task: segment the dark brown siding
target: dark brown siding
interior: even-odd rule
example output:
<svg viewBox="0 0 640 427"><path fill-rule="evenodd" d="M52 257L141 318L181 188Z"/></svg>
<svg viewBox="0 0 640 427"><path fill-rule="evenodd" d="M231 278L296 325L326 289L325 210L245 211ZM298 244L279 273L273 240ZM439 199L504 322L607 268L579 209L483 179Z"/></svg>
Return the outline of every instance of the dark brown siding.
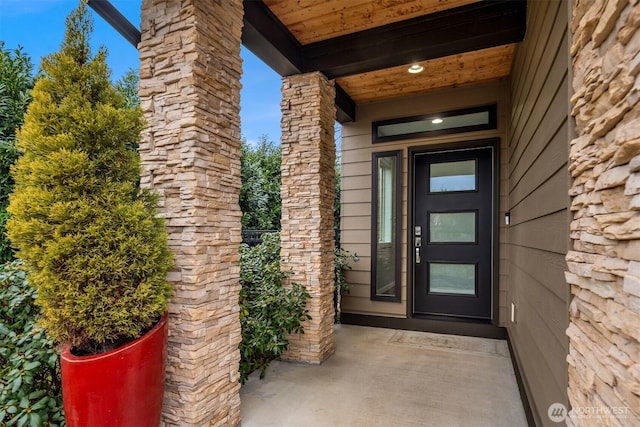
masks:
<svg viewBox="0 0 640 427"><path fill-rule="evenodd" d="M508 271L509 279L508 304L515 304L515 321L507 325L537 425L555 425L546 414L550 404L557 402L567 405L567 367L566 358L568 343L565 333L568 323L568 304L569 290L564 278L565 258L568 246L568 201L569 176L567 168L569 132L568 107L568 55L567 4L559 1L530 1L529 6L528 26L525 40L517 49L512 72L511 87L511 123L509 131L508 168L509 191L508 203L511 213L511 225L508 230Z"/></svg>

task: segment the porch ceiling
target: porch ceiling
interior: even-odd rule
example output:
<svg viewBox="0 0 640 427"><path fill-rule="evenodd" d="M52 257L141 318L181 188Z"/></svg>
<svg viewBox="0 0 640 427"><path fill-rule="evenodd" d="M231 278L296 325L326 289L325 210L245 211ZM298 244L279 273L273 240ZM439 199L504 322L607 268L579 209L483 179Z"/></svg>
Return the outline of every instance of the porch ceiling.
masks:
<svg viewBox="0 0 640 427"><path fill-rule="evenodd" d="M244 12L243 44L282 76L318 71L336 81L337 120L341 122L355 121L357 104L500 79L509 75L515 43L523 40L526 28L526 0L261 0L243 0ZM106 0L88 0L90 5L135 46L140 40L140 33ZM420 74L409 74L406 69L412 64L419 64L425 68Z"/></svg>
<svg viewBox="0 0 640 427"><path fill-rule="evenodd" d="M297 1L263 0L268 7L297 39L300 43L304 45L320 41L409 19L476 2L479 0L406 0L396 1L390 0L382 1L360 0Z"/></svg>
<svg viewBox="0 0 640 427"><path fill-rule="evenodd" d="M357 104L375 101L399 96L412 95L438 89L455 87L489 81L508 76L510 72L512 59L516 44L509 44L420 62L425 70L418 75L408 73L406 65L339 78L335 80L349 95Z"/></svg>
<svg viewBox="0 0 640 427"><path fill-rule="evenodd" d="M526 26L526 0L477 1L473 0L323 0L244 0L245 12L245 26L243 30L243 44L282 75L318 71L337 81L337 94L338 120L342 122L354 120L356 104L376 101L499 79L509 75L515 44L523 39ZM416 63L423 65L424 71L417 74L408 74L407 67Z"/></svg>

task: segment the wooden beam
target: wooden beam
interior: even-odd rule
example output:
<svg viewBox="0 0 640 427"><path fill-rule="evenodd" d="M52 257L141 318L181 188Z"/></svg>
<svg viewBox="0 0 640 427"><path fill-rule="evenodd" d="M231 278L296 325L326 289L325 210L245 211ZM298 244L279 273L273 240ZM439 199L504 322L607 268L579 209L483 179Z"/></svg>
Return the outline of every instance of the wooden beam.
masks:
<svg viewBox="0 0 640 427"><path fill-rule="evenodd" d="M288 30L273 14L262 1L244 0L244 26L242 36L243 45L279 74L285 76L320 70L304 70L303 63L303 47ZM340 123L355 121L355 103L341 87L336 84L336 98L337 118Z"/></svg>
<svg viewBox="0 0 640 427"><path fill-rule="evenodd" d="M139 30L107 0L88 0L88 6L91 8L117 31L137 49L138 44L141 39L141 34Z"/></svg>
<svg viewBox="0 0 640 427"><path fill-rule="evenodd" d="M280 75L285 76L303 73L302 60L302 46L288 30L273 14L262 1L244 0L244 25L242 33L242 44Z"/></svg>
<svg viewBox="0 0 640 427"><path fill-rule="evenodd" d="M351 122L355 121L356 113L356 104L354 100L347 94L337 82L335 82L335 102L337 111L336 112L336 118L339 123L344 123Z"/></svg>
<svg viewBox="0 0 640 427"><path fill-rule="evenodd" d="M320 70L329 78L343 77L486 48L522 41L526 30L526 0L500 0L496 1L483 1L366 30L303 46L303 71Z"/></svg>

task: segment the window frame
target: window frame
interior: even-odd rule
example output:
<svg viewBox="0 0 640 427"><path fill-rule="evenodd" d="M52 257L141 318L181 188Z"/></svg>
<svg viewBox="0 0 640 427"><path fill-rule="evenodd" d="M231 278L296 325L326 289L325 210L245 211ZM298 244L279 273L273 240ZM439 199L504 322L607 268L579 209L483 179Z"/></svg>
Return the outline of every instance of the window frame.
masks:
<svg viewBox="0 0 640 427"><path fill-rule="evenodd" d="M475 131L488 130L493 130L497 129L497 104L490 104L483 106L432 113L428 114L384 120L372 122L372 143L380 143L410 139L430 137L452 134L456 134ZM443 129L386 136L378 136L378 128L382 126L422 121L426 121L436 119L476 113L489 112L489 119L487 124L472 125L447 129Z"/></svg>
<svg viewBox="0 0 640 427"><path fill-rule="evenodd" d="M370 299L376 301L401 302L401 298L402 236L402 172L403 150L395 150L391 151L377 152L372 153L372 175L371 222L371 286ZM394 295L377 295L378 288L376 281L378 270L378 252L379 238L378 234L379 194L379 187L378 160L385 157L394 158L396 166L393 187L395 194L392 196L395 204L395 222L392 226L395 232L394 241L390 242L393 246L395 251L395 259L393 264L395 269L394 276L395 283L394 290Z"/></svg>

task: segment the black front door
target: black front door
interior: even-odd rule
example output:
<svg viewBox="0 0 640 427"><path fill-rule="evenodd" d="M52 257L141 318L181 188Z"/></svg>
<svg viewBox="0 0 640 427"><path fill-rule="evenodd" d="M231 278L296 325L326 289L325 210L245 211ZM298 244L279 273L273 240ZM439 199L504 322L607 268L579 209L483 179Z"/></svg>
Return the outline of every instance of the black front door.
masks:
<svg viewBox="0 0 640 427"><path fill-rule="evenodd" d="M493 189L493 147L421 153L414 156L414 220L413 241L414 281L413 308L415 314L430 314L485 319L491 319L492 303Z"/></svg>

